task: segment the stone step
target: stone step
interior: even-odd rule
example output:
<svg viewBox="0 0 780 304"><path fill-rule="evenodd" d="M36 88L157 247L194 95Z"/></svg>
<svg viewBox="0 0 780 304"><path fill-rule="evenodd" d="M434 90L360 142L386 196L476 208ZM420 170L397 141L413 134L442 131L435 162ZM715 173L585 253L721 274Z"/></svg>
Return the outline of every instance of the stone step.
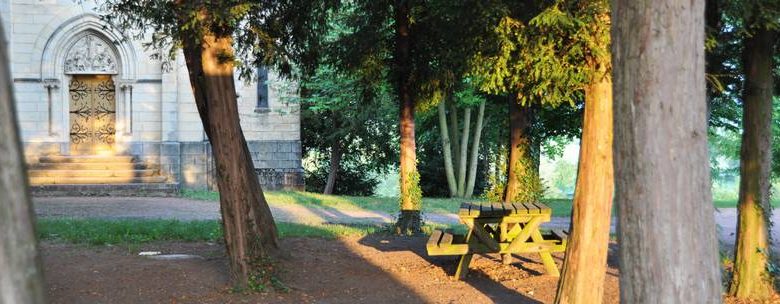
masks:
<svg viewBox="0 0 780 304"><path fill-rule="evenodd" d="M122 184L151 183L164 183L167 179L162 176L123 177L56 177L41 176L37 177L29 177L30 185L73 184L105 184L109 185Z"/></svg>
<svg viewBox="0 0 780 304"><path fill-rule="evenodd" d="M148 170L159 170L159 165L154 164L134 163L109 163L88 162L84 163L35 163L28 166L29 170Z"/></svg>
<svg viewBox="0 0 780 304"><path fill-rule="evenodd" d="M65 184L43 185L34 185L30 187L32 194L36 196L164 196L162 197L178 195L179 189L179 184L175 183L127 183L125 184Z"/></svg>
<svg viewBox="0 0 780 304"><path fill-rule="evenodd" d="M39 162L42 163L133 163L137 159L133 156L122 155L106 156L96 156L88 155L90 156L70 155L54 155L50 156L46 156L40 157Z"/></svg>
<svg viewBox="0 0 780 304"><path fill-rule="evenodd" d="M142 170L37 170L28 170L28 176L33 177L69 177L73 178L78 177L122 177L126 178L131 177L143 177L156 175L157 171L148 169Z"/></svg>

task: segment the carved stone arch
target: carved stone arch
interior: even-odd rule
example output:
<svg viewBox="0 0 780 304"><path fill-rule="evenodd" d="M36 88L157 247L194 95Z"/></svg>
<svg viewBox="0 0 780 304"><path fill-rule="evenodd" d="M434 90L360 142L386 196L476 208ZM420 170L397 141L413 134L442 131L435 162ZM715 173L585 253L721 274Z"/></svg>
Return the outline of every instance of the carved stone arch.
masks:
<svg viewBox="0 0 780 304"><path fill-rule="evenodd" d="M61 79L64 74L74 74L95 72L99 74L114 74L123 81L132 81L136 79L137 61L135 50L128 37L101 19L99 15L92 13L85 13L68 19L59 26L45 43L41 59L41 80ZM100 61L103 68L112 66L106 64L106 60L114 60L114 70L93 70L97 65L90 64L81 66L90 70L77 71L74 67L74 62L66 63L70 59L74 59L80 55L85 60L90 59ZM72 69L66 72L66 67Z"/></svg>
<svg viewBox="0 0 780 304"><path fill-rule="evenodd" d="M76 74L108 74L112 76L117 94L115 99L117 136L121 133L128 135L132 133L133 108L132 85L137 79L138 62L135 49L131 41L126 35L103 20L99 15L92 13L84 13L71 17L64 21L52 21L58 24L46 41L38 40L34 48L42 50L41 56L40 77L48 93L49 117L49 133L53 141L63 142L61 153L68 153L70 125L68 85ZM129 136L123 138L117 138L117 142L132 140Z"/></svg>

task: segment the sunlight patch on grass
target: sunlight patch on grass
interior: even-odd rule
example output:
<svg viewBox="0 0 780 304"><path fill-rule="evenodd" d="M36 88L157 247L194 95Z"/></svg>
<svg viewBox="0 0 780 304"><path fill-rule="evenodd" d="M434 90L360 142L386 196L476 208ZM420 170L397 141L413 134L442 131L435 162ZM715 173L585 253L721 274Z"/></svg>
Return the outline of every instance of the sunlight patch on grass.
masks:
<svg viewBox="0 0 780 304"><path fill-rule="evenodd" d="M270 206L289 204L307 206L311 205L342 210L357 210L380 211L392 215L398 213L398 199L393 197L363 197L328 195L308 192L290 191L265 191L265 195ZM467 201L481 201L485 199L479 198L464 199L460 198L423 198L423 213L452 214L457 213L461 203ZM553 216L569 216L571 212L571 199L545 199L541 201L553 209ZM181 195L186 198L202 200L219 201L219 192L209 191L204 191L182 190Z"/></svg>

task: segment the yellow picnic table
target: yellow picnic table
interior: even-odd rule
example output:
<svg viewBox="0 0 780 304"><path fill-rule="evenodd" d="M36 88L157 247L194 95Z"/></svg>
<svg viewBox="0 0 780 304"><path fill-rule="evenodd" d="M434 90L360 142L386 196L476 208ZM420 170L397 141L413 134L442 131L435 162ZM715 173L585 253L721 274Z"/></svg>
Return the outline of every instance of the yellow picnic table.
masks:
<svg viewBox="0 0 780 304"><path fill-rule="evenodd" d="M511 254L524 253L538 253L549 275L559 276L559 271L550 253L565 251L568 235L567 231L559 230L553 230L543 236L539 228L542 223L549 222L551 218L551 208L539 202L523 203L509 203L467 202L462 204L458 214L460 221L468 227L467 235L458 235L447 231L435 230L427 242L427 253L432 256L447 255L461 255L455 275L461 279L465 277L473 254L478 253L498 253L511 259Z"/></svg>

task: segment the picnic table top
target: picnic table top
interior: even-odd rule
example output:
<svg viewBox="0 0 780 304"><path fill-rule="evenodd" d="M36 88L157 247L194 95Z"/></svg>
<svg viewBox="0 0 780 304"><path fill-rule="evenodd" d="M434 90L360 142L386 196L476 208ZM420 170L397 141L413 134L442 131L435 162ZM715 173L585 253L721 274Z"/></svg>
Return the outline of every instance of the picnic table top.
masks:
<svg viewBox="0 0 780 304"><path fill-rule="evenodd" d="M474 218L497 217L525 216L542 215L548 215L552 213L552 210L547 206L542 203L538 202L521 203L515 202L511 203L495 202L464 202L461 206L458 215L462 218Z"/></svg>

